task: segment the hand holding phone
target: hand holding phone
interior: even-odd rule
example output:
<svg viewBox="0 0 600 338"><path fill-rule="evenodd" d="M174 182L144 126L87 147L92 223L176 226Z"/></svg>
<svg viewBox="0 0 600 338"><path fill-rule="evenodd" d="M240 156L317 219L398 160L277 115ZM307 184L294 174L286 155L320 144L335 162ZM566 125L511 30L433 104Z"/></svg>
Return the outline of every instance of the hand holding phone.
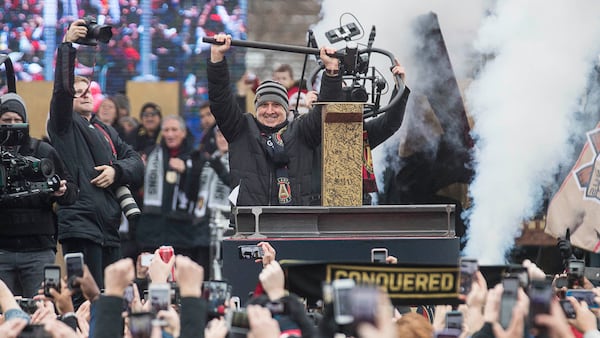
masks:
<svg viewBox="0 0 600 338"><path fill-rule="evenodd" d="M585 289L568 289L566 292L565 296L570 297L568 296L573 297L579 301L579 302L584 301L586 302L589 308L600 308L600 305L595 301L596 295L593 290Z"/></svg>
<svg viewBox="0 0 600 338"><path fill-rule="evenodd" d="M148 290L148 298L149 296L152 312L155 314L162 310L167 310L171 303L171 289L170 284L166 283L150 283Z"/></svg>
<svg viewBox="0 0 600 338"><path fill-rule="evenodd" d="M225 307L231 296L231 286L227 282L221 281L204 281L202 284L202 298L206 299L208 306L208 312L209 316L220 316L224 315Z"/></svg>
<svg viewBox="0 0 600 338"><path fill-rule="evenodd" d="M154 256L154 254L150 253L142 253L140 259L141 263L140 261L141 266L145 267L149 267L151 263Z"/></svg>
<svg viewBox="0 0 600 338"><path fill-rule="evenodd" d="M508 276L503 278L502 282L503 288L503 293L501 298L499 322L504 329L507 329L509 326L512 318L512 314L513 308L517 305L518 291L520 285L520 281L518 277L514 276Z"/></svg>
<svg viewBox="0 0 600 338"><path fill-rule="evenodd" d="M467 295L471 291L473 280L475 274L479 268L477 259L461 258L460 263L460 295Z"/></svg>
<svg viewBox="0 0 600 338"><path fill-rule="evenodd" d="M575 309L570 301L566 299L562 299L559 301L562 309L567 319L572 319L576 318L576 313Z"/></svg>
<svg viewBox="0 0 600 338"><path fill-rule="evenodd" d="M351 294L355 286L354 280L350 279L339 279L332 282L333 296L333 300L334 318L335 322L339 325L351 324L354 320L352 313L351 305Z"/></svg>
<svg viewBox="0 0 600 338"><path fill-rule="evenodd" d="M56 265L46 265L44 268L44 281L43 288L45 296L52 298L52 295L50 293L50 289L54 289L60 293L60 285L61 273L60 266Z"/></svg>
<svg viewBox="0 0 600 338"><path fill-rule="evenodd" d="M386 263L386 260L388 256L388 249L386 248L373 248L371 251L371 262L376 263Z"/></svg>
<svg viewBox="0 0 600 338"><path fill-rule="evenodd" d="M65 254L64 259L66 267L68 282L68 287L71 289L78 289L78 286L73 284L77 277L83 277L83 273L84 257L82 252L78 252L76 253L69 253Z"/></svg>
<svg viewBox="0 0 600 338"><path fill-rule="evenodd" d="M132 337L135 338L147 338L151 337L152 329L152 321L154 318L154 314L150 312L135 312L128 315L129 319L128 323L128 327Z"/></svg>
<svg viewBox="0 0 600 338"><path fill-rule="evenodd" d="M241 259L254 260L258 259L262 259L264 255L264 251L263 250L260 246L256 245L240 245L239 247L238 245L239 258Z"/></svg>
<svg viewBox="0 0 600 338"><path fill-rule="evenodd" d="M456 329L462 332L463 320L463 313L459 311L450 311L446 312L446 319L445 323L446 329Z"/></svg>

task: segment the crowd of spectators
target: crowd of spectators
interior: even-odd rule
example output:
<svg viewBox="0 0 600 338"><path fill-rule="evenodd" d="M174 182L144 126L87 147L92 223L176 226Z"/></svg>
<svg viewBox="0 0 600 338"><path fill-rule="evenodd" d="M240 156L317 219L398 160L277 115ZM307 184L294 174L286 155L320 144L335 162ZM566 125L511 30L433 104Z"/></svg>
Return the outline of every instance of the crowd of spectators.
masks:
<svg viewBox="0 0 600 338"><path fill-rule="evenodd" d="M82 0L57 0L56 27L48 27L44 21L44 0L6 0L0 8L0 53L10 54L19 81L29 81L44 80L45 54L53 51L71 22L78 18L94 16L99 24L113 25L113 37L108 44L99 44L100 51L91 63L92 68L82 66L77 70L84 75L92 75L92 79L104 84L103 93L110 95L124 93L126 81L141 75L151 75L160 80L169 81L180 81L185 84L182 93L186 112L197 111L197 107L207 99L204 64L210 48L208 44L202 42L202 37L210 36L223 31L238 39L246 39L246 18L245 14L246 0L225 1L221 0L151 0L152 14L150 28L145 30L141 24L142 4L139 0ZM141 46L144 32L150 32L151 48L151 74L141 74ZM243 62L233 65L233 70L238 78L244 72ZM106 82L99 77L111 78ZM245 53L242 49L235 53Z"/></svg>
<svg viewBox="0 0 600 338"><path fill-rule="evenodd" d="M0 305L3 311L0 333L1 337L21 337L22 331L46 331L37 337L193 337L221 338L246 335L250 337L323 337L346 336L372 338L495 337L600 337L598 325L600 290L584 277L568 288L591 291L595 297L586 301L565 295L566 285L559 285L560 281L570 278L569 274L552 276L547 274L527 259L520 264L527 277L517 288L514 301L509 308L505 307L507 294L502 283L487 285L492 281L479 271L475 271L469 288L459 305L435 305L431 318L393 305L384 289L375 288L372 299L366 302L374 307L361 318L357 317L346 323L338 322L336 308L342 305L339 298L333 297L323 287L323 299L316 308L308 308L299 296L286 290L286 273L276 259L275 250L268 242L259 242L265 256L255 260L264 267L255 279L249 277L248 282L257 284L256 292L244 301L246 307L240 307L227 296L221 299L223 289L218 289L216 305L213 284L203 281L204 269L187 257L178 254L165 261L157 248L148 264L143 263L142 254L135 262L129 258L119 260L105 269L105 289L100 291L86 266L83 273L69 288L64 277L60 287L50 289L51 297L45 296L42 291L31 300L24 300L14 296L0 280ZM72 305L71 298L74 288L84 293L86 300L78 309ZM155 291L160 286L172 290L164 305ZM542 298L533 286L544 282L552 291ZM388 256L385 263L391 267L397 263L395 257ZM174 271L176 282L168 282L170 271ZM450 314L458 314L460 321L450 320Z"/></svg>

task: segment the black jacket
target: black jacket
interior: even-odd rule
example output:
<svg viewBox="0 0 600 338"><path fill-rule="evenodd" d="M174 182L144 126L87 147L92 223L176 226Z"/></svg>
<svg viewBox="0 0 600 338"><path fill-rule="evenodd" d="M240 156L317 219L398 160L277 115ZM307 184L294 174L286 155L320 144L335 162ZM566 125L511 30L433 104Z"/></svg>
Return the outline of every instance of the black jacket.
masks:
<svg viewBox="0 0 600 338"><path fill-rule="evenodd" d="M79 194L78 187L74 182L72 177L68 172L55 149L48 143L33 138L25 145L20 147L18 153L23 156L31 156L37 159L48 159L52 161L56 174L62 179L67 181L67 192L62 196L56 197L49 193L39 193L5 200L0 202L0 218L2 222L0 229L0 249L21 252L56 248L56 217L53 211L53 203L56 202L61 205L71 205L77 200Z"/></svg>
<svg viewBox="0 0 600 338"><path fill-rule="evenodd" d="M180 207L173 210L174 199L178 192L184 193L188 201L193 201L197 200L199 179L199 175L191 175L192 169L186 166L186 172L181 175L179 184L169 183L166 177L169 170L169 162L170 158L169 150L163 141L147 154L151 156L154 151L163 151L163 176L160 181L163 188L161 206L148 206L142 204L143 210L136 228L136 239L143 248L155 248L161 245L170 245L176 248L191 248L201 246L208 246L209 240L208 222L195 217L193 211L188 209L184 210ZM193 148L192 142L184 141L176 157L187 163ZM190 205L196 205L195 201Z"/></svg>
<svg viewBox="0 0 600 338"><path fill-rule="evenodd" d="M154 148L160 141L160 125L158 130L154 135L150 135L143 125L139 125L136 129L132 130L123 140L130 145L136 151L141 154L146 154Z"/></svg>
<svg viewBox="0 0 600 338"><path fill-rule="evenodd" d="M50 109L50 115L47 126L49 136L53 145L63 159L69 171L74 177L80 188L80 196L75 204L58 208L58 239L81 238L90 240L104 246L120 246L120 241L118 230L121 219L121 209L114 193L115 189L124 185L140 186L142 182L144 168L140 157L131 147L121 140L114 128L107 126L93 116L90 121L73 111L73 100L74 68L76 51L70 43L63 43L58 47L53 93ZM89 182L99 174L93 167L100 165L110 165L116 170L115 181L112 186L106 189L99 188ZM113 153L111 145L98 128L102 129L109 135L116 152L116 159Z"/></svg>
<svg viewBox="0 0 600 338"><path fill-rule="evenodd" d="M216 63L209 62L207 67L209 95L211 110L216 119L218 126L229 143L231 177L230 186L233 188L240 184L237 206L266 205L278 205L277 197L275 168L274 164L267 154L261 134L261 127L254 116L249 113L243 113L237 104L231 89L228 68L226 60ZM283 142L289 159L288 166L288 176L291 188L293 205L309 205L312 196L311 191L311 178L313 154L314 150L321 142L321 106L288 124L287 129L283 134ZM324 101L338 101L342 80L341 75L336 77L323 76L320 98Z"/></svg>

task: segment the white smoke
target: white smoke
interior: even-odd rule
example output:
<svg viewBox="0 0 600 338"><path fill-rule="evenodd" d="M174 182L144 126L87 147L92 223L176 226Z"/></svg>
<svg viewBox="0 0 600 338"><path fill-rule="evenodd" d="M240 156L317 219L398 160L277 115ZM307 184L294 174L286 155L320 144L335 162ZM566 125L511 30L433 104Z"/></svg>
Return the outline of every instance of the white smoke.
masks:
<svg viewBox="0 0 600 338"><path fill-rule="evenodd" d="M478 258L482 264L504 263L506 251L511 248L524 220L530 218L539 206L543 186L552 181L559 165L569 153L568 141L572 116L577 109L578 99L584 91L588 74L600 43L600 22L597 16L600 3L592 0L575 4L567 0L549 2L541 0L526 1L507 0L499 2L494 14L486 19L479 32L475 45L481 53L494 55L467 92L467 101L475 121L474 134L476 138L476 176L469 190L474 206L466 213L470 225L468 242L464 255Z"/></svg>
<svg viewBox="0 0 600 338"><path fill-rule="evenodd" d="M511 248L524 220L532 216L541 203L542 189L553 181L559 165L571 160L568 140L582 130L574 130L574 113L585 88L587 77L600 46L600 21L596 18L600 10L600 2L595 0L583 1L556 0L551 2L540 0L459 1L396 1L374 0L366 2L335 0L324 0L322 4L322 20L313 28L320 46L328 43L323 36L326 31L338 27L340 15L345 12L353 13L364 27L366 36L372 24L377 26L377 35L374 46L389 50L406 66L408 86L413 81L427 81L427 78L412 78L411 69L416 60L409 59L413 40L409 25L414 18L431 11L436 13L457 79L461 83L473 68L473 52L492 55L468 90L465 99L470 114L474 117L476 176L470 187L471 207L464 215L469 226L469 241L464 253L468 256L478 257L482 264L498 264L504 262L505 253ZM380 146L374 153L376 170L383 170L385 146ZM489 16L485 16L492 3L496 6ZM354 21L347 16L342 19L342 24ZM396 153L398 149L390 149L390 153Z"/></svg>
<svg viewBox="0 0 600 338"><path fill-rule="evenodd" d="M322 20L312 27L319 46L330 45L325 36L325 32L351 22L356 22L353 18L342 13L351 13L358 19L364 30L364 37L358 41L362 43L367 43L371 26L376 25L376 37L373 47L381 48L392 52L406 69L406 83L410 87L411 83L435 80L427 77L417 78L415 73L416 65L420 60L413 59L413 46L415 40L411 26L415 18L430 12L436 12L454 70L458 78L464 78L472 69L472 43L476 36L477 31L486 8L487 1L477 0L467 0L456 2L441 0L411 1L397 1L381 0L363 1L323 0L321 12ZM400 136L400 132L373 151L373 158L379 189L382 190L382 171L391 164L385 161L386 154L391 154L397 156L398 151L396 139ZM374 55L370 63L388 77L390 63L386 58ZM344 48L344 42L333 44L337 48ZM382 104L388 103L387 97L381 100ZM387 83L392 83L390 76Z"/></svg>

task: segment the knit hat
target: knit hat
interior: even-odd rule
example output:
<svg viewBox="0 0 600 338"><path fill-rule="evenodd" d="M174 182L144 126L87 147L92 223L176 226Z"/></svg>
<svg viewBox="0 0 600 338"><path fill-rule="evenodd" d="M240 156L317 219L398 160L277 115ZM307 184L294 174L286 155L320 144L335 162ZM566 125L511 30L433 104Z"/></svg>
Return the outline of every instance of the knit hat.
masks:
<svg viewBox="0 0 600 338"><path fill-rule="evenodd" d="M27 121L26 107L24 102L22 98L18 94L14 93L6 93L0 97L0 116L7 112L13 112L19 115L22 119L25 124Z"/></svg>
<svg viewBox="0 0 600 338"><path fill-rule="evenodd" d="M256 91L255 102L255 109L267 102L275 102L281 105L285 110L287 112L289 108L288 105L288 97L286 88L281 84L275 81L270 80L266 80L259 85Z"/></svg>

